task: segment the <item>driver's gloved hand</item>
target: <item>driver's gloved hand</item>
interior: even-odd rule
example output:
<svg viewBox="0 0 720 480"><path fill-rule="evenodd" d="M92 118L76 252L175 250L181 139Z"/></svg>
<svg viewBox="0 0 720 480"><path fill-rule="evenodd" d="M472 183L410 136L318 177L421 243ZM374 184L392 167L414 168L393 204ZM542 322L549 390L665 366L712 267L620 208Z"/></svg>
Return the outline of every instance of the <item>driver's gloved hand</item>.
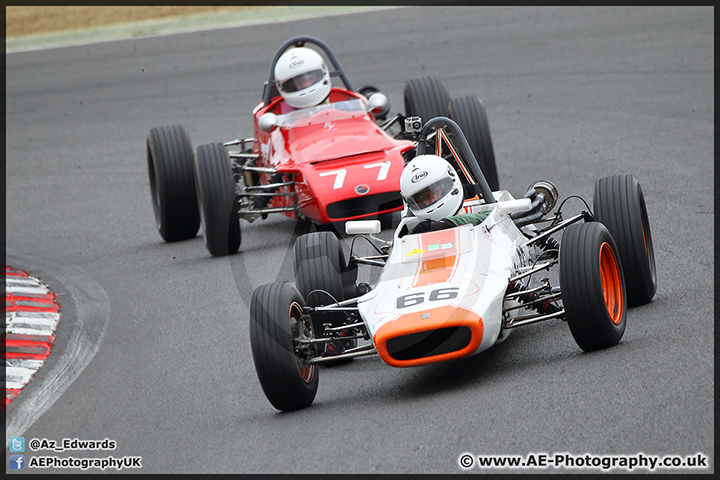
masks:
<svg viewBox="0 0 720 480"><path fill-rule="evenodd" d="M454 223L447 219L441 219L440 221L436 221L428 219L422 221L415 226L412 231L413 234L421 233L455 227Z"/></svg>

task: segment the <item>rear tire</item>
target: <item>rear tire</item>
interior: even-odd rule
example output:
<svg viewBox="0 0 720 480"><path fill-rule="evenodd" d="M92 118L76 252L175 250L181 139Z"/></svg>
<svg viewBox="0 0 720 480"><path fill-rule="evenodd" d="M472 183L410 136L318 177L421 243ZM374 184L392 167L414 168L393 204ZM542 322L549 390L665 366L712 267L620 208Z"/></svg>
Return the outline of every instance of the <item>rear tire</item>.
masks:
<svg viewBox="0 0 720 480"><path fill-rule="evenodd" d="M250 318L250 341L256 371L263 390L270 403L277 409L283 411L296 410L310 406L314 400L318 387L319 373L317 365L304 365L305 361L313 356L306 351L304 355L297 345L300 338L314 339L311 322L302 319L302 311L305 304L303 298L294 286L287 281L262 285L255 290L251 299Z"/></svg>
<svg viewBox="0 0 720 480"><path fill-rule="evenodd" d="M446 88L440 79L434 76L430 76L411 80L406 83L404 90L404 107L406 116L420 116L422 121L423 125L433 118L446 115L450 101L450 96Z"/></svg>
<svg viewBox="0 0 720 480"><path fill-rule="evenodd" d="M586 351L592 351L616 345L624 335L627 314L626 289L622 266L614 239L605 226L597 222L590 222L568 226L563 234L559 260L559 279L567 322L573 336L579 347Z"/></svg>
<svg viewBox="0 0 720 480"><path fill-rule="evenodd" d="M299 291L309 306L314 307L342 301L355 295L355 283L358 269L348 271L341 244L333 232L326 231L312 233L298 237L295 244L294 256L296 284ZM333 312L311 313L314 330L318 338L335 335L324 333L324 324L329 323L334 327L338 327L344 324L347 319L346 314ZM325 363L329 366L352 362L352 358ZM357 346L357 340L352 339L347 341L345 348L353 348ZM332 298L324 293L315 290L322 290L330 294ZM326 348L322 348L322 352L331 352Z"/></svg>
<svg viewBox="0 0 720 480"><path fill-rule="evenodd" d="M630 306L642 305L651 301L657 290L656 266L650 226L645 202L641 187L632 175L617 175L600 179L596 182L593 203L596 220L604 224L615 239L623 268L627 285L628 302Z"/></svg>
<svg viewBox="0 0 720 480"><path fill-rule="evenodd" d="M163 239L168 242L190 239L196 236L200 225L200 217L193 168L193 151L189 135L182 125L172 125L152 128L146 142L147 160L152 203L158 231Z"/></svg>
<svg viewBox="0 0 720 480"><path fill-rule="evenodd" d="M346 298L343 286L342 274L346 267L346 263L340 242L332 232L322 231L299 236L296 240L294 248L294 264L296 284L298 290L305 300L308 306L315 307L341 301ZM313 315L315 329L319 337L323 331L322 323L332 323L334 327L341 325L345 318L344 314L332 313L327 313L320 315ZM330 294L319 292L313 292L319 289Z"/></svg>
<svg viewBox="0 0 720 480"><path fill-rule="evenodd" d="M221 256L236 253L241 242L241 238L236 191L236 185L229 158L223 145L219 143L198 146L195 167L199 202L201 206L206 245L212 256Z"/></svg>
<svg viewBox="0 0 720 480"><path fill-rule="evenodd" d="M481 101L475 95L452 99L449 104L448 117L457 123L465 136L488 183L492 191L498 191L500 187L487 113Z"/></svg>

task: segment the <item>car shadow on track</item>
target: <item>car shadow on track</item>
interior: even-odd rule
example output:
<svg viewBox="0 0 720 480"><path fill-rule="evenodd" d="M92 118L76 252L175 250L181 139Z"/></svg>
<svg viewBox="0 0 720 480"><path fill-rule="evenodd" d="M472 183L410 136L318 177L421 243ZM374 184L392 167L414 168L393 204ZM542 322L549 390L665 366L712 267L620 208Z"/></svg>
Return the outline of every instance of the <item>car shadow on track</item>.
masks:
<svg viewBox="0 0 720 480"><path fill-rule="evenodd" d="M505 341L475 356L437 364L403 369L394 369L384 364L377 358L360 359L348 364L322 368L320 390L332 389L331 385L338 375L359 375L364 377L356 382L357 390L345 393L335 390L331 398L323 394L316 402L312 408L333 408L354 403L359 389L363 405L386 405L390 402L408 401L437 396L453 392L474 391L503 382L525 382L530 377L542 376L548 369L553 376L558 372L570 372L588 367L609 355L622 358L622 352L632 348L637 339L624 339L615 347L594 352L584 352L574 343L565 322L557 322L539 328L516 331ZM371 376L379 376L385 378L368 381ZM392 372L381 372L388 369Z"/></svg>

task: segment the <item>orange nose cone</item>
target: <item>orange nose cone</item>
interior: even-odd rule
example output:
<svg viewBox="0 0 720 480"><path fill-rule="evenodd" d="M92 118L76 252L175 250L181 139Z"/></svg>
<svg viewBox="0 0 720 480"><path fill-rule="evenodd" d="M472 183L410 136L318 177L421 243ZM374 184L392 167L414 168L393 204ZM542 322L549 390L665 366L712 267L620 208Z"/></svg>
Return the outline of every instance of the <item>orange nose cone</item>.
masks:
<svg viewBox="0 0 720 480"><path fill-rule="evenodd" d="M387 323L378 329L374 336L375 347L383 361L389 365L397 367L415 366L440 362L467 356L477 350L482 340L483 332L483 324L480 317L467 309L450 306L445 306L404 315L393 321Z"/></svg>

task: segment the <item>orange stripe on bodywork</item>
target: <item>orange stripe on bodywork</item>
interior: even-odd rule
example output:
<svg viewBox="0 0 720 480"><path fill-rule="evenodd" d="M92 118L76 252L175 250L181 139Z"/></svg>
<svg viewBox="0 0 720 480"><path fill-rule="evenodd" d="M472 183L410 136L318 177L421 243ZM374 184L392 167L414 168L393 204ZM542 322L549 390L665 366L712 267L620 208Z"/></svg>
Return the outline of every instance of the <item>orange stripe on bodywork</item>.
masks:
<svg viewBox="0 0 720 480"><path fill-rule="evenodd" d="M459 259L457 255L458 249L457 229L449 229L422 234L420 240L420 248L424 251L426 256L430 256L439 251L444 253L444 256L420 262L420 266L413 280L411 288L426 285L445 282L450 279ZM442 249L442 245L446 245L450 243L454 245L450 248ZM439 247L435 250L427 250L434 245Z"/></svg>
<svg viewBox="0 0 720 480"><path fill-rule="evenodd" d="M468 356L477 350L481 343L483 335L483 323L480 316L464 308L447 305L438 308L402 315L395 320L389 322L379 328L375 333L373 340L377 351L384 362L389 365L396 367L403 367L416 366L445 361ZM467 346L459 350L432 356L406 360L397 360L388 353L387 344L389 340L411 334L433 331L442 328L457 327L461 326L469 328L471 332L471 339Z"/></svg>

